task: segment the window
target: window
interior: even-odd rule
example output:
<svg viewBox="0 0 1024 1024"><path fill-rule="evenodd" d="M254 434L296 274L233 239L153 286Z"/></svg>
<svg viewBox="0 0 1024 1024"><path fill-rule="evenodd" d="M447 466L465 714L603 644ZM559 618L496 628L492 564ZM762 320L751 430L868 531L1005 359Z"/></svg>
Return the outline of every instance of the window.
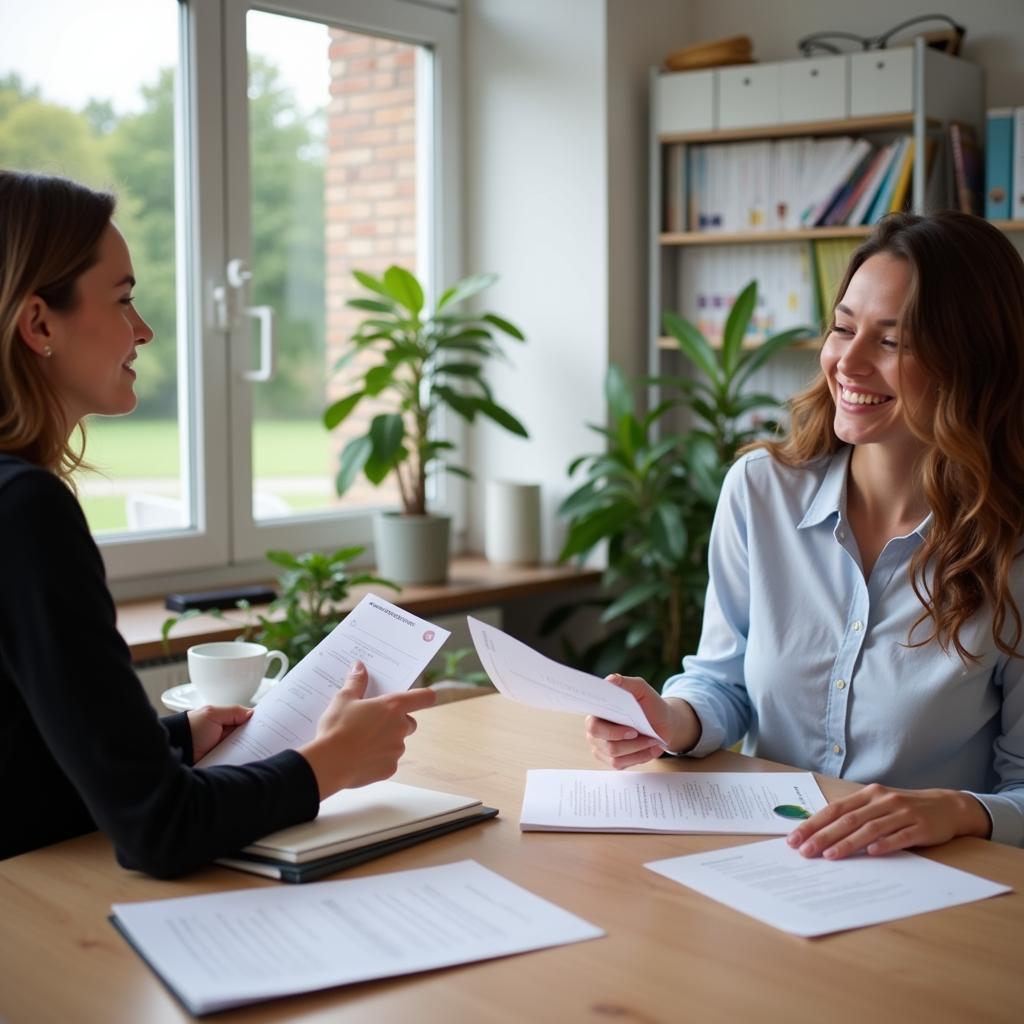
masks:
<svg viewBox="0 0 1024 1024"><path fill-rule="evenodd" d="M136 305L157 332L137 361L139 406L133 416L88 423L88 459L98 470L79 477L80 497L114 580L216 566L254 566L268 548L333 546L369 540L369 509L395 503L387 488L355 488L339 501L332 485L343 437L326 433L319 415L343 383L332 370L355 321L343 303L353 292L352 268L378 271L398 261L432 281L453 278L459 268L455 244L455 136L456 11L402 0L286 0L255 5L246 0L108 0L104 19L93 19L77 0L40 0L6 29L0 45L0 164L67 175L118 192L118 223L130 244L139 282Z"/></svg>

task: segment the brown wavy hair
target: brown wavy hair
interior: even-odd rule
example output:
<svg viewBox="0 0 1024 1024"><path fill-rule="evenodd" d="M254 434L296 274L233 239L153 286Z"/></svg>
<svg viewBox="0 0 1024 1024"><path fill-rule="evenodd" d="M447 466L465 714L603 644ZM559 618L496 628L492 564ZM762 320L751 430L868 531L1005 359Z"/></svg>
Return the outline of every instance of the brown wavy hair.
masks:
<svg viewBox="0 0 1024 1024"><path fill-rule="evenodd" d="M912 339L915 357L937 389L934 411L906 410L908 426L928 447L921 465L922 485L934 522L910 563L911 582L924 610L909 632L908 645L917 648L935 640L947 654L951 645L965 662L980 660L961 643L960 630L983 606L992 609L994 644L1004 655L1021 657L1022 614L1010 590L1009 577L1024 536L1024 262L1015 247L988 221L952 210L927 217L896 213L885 218L853 255L832 305L833 315L858 267L880 252L907 261L912 282L900 318L900 334ZM823 372L789 403L790 427L785 439L758 444L787 466L799 466L836 451L844 444L833 431L834 402ZM928 623L929 636L911 643L915 630Z"/></svg>
<svg viewBox="0 0 1024 1024"><path fill-rule="evenodd" d="M44 372L41 357L22 342L17 322L25 301L35 295L43 299L51 309L71 313L78 303L77 279L96 262L99 242L113 215L115 198L64 178L0 170L0 449L55 472L66 481L83 462L84 432L81 427L79 445L72 447L69 426L60 414L60 400Z"/></svg>

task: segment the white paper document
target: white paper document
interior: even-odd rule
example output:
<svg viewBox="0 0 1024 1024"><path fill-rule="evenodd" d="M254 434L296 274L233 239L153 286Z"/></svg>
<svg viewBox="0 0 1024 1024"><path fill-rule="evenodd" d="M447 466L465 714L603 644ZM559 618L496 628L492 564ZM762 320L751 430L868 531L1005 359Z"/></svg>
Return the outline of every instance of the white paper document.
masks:
<svg viewBox="0 0 1024 1024"><path fill-rule="evenodd" d="M537 769L528 771L520 824L521 830L678 833L786 834L805 819L828 804L812 773L637 772L631 771Z"/></svg>
<svg viewBox="0 0 1024 1024"><path fill-rule="evenodd" d="M544 656L527 645L492 626L468 616L470 631L479 658L490 679L500 693L515 701L539 708L595 716L636 729L638 733L658 739L654 730L634 697L605 679L568 667Z"/></svg>
<svg viewBox="0 0 1024 1024"><path fill-rule="evenodd" d="M1005 886L904 851L874 858L862 855L836 861L803 857L781 839L652 862L645 867L773 927L807 938L884 922L984 899L1011 890Z"/></svg>
<svg viewBox="0 0 1024 1024"><path fill-rule="evenodd" d="M262 888L113 906L114 922L132 945L193 1014L202 1014L271 998L498 957L600 937L604 931L470 860L450 864L347 880L322 882L295 888Z"/></svg>
<svg viewBox="0 0 1024 1024"><path fill-rule="evenodd" d="M408 689L451 634L371 593L362 599L340 624L261 699L250 720L230 735L197 764L201 767L242 764L269 757L287 749L294 749L314 739L317 722L335 693L341 688L354 661L362 660L368 673L367 698Z"/></svg>

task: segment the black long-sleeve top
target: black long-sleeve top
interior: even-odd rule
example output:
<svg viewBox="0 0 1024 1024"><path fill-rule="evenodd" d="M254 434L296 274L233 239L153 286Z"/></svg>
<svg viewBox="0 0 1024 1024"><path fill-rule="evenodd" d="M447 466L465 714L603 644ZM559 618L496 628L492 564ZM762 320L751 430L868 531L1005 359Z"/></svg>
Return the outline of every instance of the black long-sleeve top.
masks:
<svg viewBox="0 0 1024 1024"><path fill-rule="evenodd" d="M0 816L0 859L100 828L113 841L120 864L162 877L179 875L217 856L227 855L267 833L317 816L318 786L308 762L294 750L241 767L192 768L192 741L186 714L159 719L134 673L127 645L117 630L114 604L106 584L103 564L78 502L56 475L0 452L0 784L4 806Z"/></svg>

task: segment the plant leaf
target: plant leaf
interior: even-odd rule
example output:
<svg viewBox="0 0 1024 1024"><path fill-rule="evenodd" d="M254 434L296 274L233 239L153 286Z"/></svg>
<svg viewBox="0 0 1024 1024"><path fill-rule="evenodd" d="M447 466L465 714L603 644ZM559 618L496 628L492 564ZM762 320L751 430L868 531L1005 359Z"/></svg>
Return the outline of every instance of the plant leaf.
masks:
<svg viewBox="0 0 1024 1024"><path fill-rule="evenodd" d="M364 395L365 391L358 391L328 406L323 415L323 423L328 430L334 429L351 413Z"/></svg>
<svg viewBox="0 0 1024 1024"><path fill-rule="evenodd" d="M517 340L525 341L525 336L515 325L501 317L493 313L488 312L484 314L483 319L495 326L506 334Z"/></svg>
<svg viewBox="0 0 1024 1024"><path fill-rule="evenodd" d="M395 313L394 305L377 300L364 298L355 298L347 300L346 305L350 308L366 311L388 313Z"/></svg>
<svg viewBox="0 0 1024 1024"><path fill-rule="evenodd" d="M385 272L383 279L383 285L387 292L399 305L408 310L416 317L422 309L424 304L424 297L422 288L418 281L408 270L396 265L392 265Z"/></svg>
<svg viewBox="0 0 1024 1024"><path fill-rule="evenodd" d="M798 341L811 339L817 336L809 327L798 327L779 333L768 338L756 348L747 351L741 359L731 383L731 388L735 394L751 375L778 352Z"/></svg>
<svg viewBox="0 0 1024 1024"><path fill-rule="evenodd" d="M605 393L612 420L617 422L624 417L633 415L635 408L632 391L626 378L621 369L617 365L613 364L608 368L605 379Z"/></svg>
<svg viewBox="0 0 1024 1024"><path fill-rule="evenodd" d="M663 594L666 588L662 580L649 580L632 587L614 601L608 607L601 616L601 622L608 622L652 599Z"/></svg>
<svg viewBox="0 0 1024 1024"><path fill-rule="evenodd" d="M756 306L757 296L757 281L751 281L743 289L732 305L727 318L723 335L722 360L727 378L731 376L738 363L744 339Z"/></svg>
<svg viewBox="0 0 1024 1024"><path fill-rule="evenodd" d="M359 270L353 270L353 275L359 283L369 290L374 292L390 300L391 296L385 287L382 281L363 271ZM390 308L393 304L389 301L388 304Z"/></svg>
<svg viewBox="0 0 1024 1024"><path fill-rule="evenodd" d="M486 416L515 435L525 438L529 437L528 433L523 425L509 412L492 401L482 398L473 398L478 410Z"/></svg>
<svg viewBox="0 0 1024 1024"><path fill-rule="evenodd" d="M655 508L651 520L651 540L655 547L663 553L664 559L669 565L682 559L686 551L687 533L679 508L674 503L662 501Z"/></svg>
<svg viewBox="0 0 1024 1024"><path fill-rule="evenodd" d="M704 372L709 379L717 384L721 376L715 352L705 338L694 326L674 312L666 311L663 315L663 326L676 340L683 355Z"/></svg>
<svg viewBox="0 0 1024 1024"><path fill-rule="evenodd" d="M386 413L375 416L371 423L369 435L373 445L373 459L383 462L390 462L401 445L406 432L402 416L396 413Z"/></svg>
<svg viewBox="0 0 1024 1024"><path fill-rule="evenodd" d="M353 439L346 445L341 455L339 469L335 482L337 494L342 495L347 491L363 468L372 453L373 444L368 434Z"/></svg>
<svg viewBox="0 0 1024 1024"><path fill-rule="evenodd" d="M438 311L450 305L456 305L485 289L497 280L497 275L490 273L470 276L459 281L445 291L440 298L437 305Z"/></svg>
<svg viewBox="0 0 1024 1024"><path fill-rule="evenodd" d="M607 507L577 521L571 526L558 560L563 561L575 555L587 553L600 542L616 534L623 525L634 517L635 510L632 504L620 502Z"/></svg>

